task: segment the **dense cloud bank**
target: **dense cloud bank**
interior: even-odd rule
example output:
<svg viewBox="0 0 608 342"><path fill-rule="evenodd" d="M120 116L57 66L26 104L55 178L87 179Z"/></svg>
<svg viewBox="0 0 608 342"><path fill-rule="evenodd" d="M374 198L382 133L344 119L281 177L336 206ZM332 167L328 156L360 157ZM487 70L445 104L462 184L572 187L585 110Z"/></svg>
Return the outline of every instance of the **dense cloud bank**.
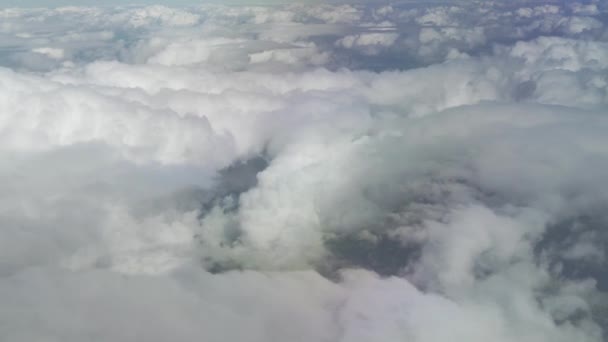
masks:
<svg viewBox="0 0 608 342"><path fill-rule="evenodd" d="M171 8L161 6L0 10L0 339L13 342L50 341L345 341L522 341L537 342L606 341L608 321L608 230L608 10L605 3L479 2L445 4L291 5L270 7L214 6Z"/></svg>

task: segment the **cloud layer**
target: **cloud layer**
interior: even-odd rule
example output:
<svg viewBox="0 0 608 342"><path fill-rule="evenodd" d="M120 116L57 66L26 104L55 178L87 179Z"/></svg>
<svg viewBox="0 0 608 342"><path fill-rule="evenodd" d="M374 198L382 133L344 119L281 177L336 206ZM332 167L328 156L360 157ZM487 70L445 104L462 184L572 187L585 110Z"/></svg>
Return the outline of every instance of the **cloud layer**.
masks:
<svg viewBox="0 0 608 342"><path fill-rule="evenodd" d="M0 10L0 296L0 335L11 341L406 341L606 341L608 319L607 234L608 176L608 36L605 4L598 2L557 4L477 2L456 4L414 4L239 6L208 5L187 7L141 6Z"/></svg>

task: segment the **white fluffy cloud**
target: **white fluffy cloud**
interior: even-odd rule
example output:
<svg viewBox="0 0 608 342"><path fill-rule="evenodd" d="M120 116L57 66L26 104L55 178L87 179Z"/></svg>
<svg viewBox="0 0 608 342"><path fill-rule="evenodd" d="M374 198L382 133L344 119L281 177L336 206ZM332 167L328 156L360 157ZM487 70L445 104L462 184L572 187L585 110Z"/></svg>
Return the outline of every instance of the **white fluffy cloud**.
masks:
<svg viewBox="0 0 608 342"><path fill-rule="evenodd" d="M11 341L362 341L605 341L608 306L606 207L608 203L608 50L605 5L599 2L539 5L480 2L456 4L411 4L239 6L201 5L188 7L144 6L0 10L0 311L0 336Z"/></svg>

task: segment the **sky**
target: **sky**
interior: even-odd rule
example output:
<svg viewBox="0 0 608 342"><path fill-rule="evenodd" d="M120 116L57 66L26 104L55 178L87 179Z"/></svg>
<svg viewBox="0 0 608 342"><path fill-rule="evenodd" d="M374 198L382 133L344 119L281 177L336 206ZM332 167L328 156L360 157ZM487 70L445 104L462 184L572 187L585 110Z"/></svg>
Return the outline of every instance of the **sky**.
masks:
<svg viewBox="0 0 608 342"><path fill-rule="evenodd" d="M49 7L72 6L115 6L135 4L149 4L147 5L158 3L157 1L140 0L132 1L110 0L100 3L99 1L85 0L0 0L0 6L5 7ZM196 2L187 0L186 1L176 0L166 4L171 5L190 5Z"/></svg>
<svg viewBox="0 0 608 342"><path fill-rule="evenodd" d="M274 6L207 4L192 7L173 4L47 8L0 8L0 338L13 342L151 341L265 342L274 341L341 342L401 341L608 342L608 210L608 49L607 8L605 2L528 2L390 3L382 1L362 4L290 4Z"/></svg>
<svg viewBox="0 0 608 342"><path fill-rule="evenodd" d="M225 4L235 5L244 3L256 5L279 4L288 3L290 0L248 0L245 2L238 0L210 0L206 1L188 0L166 0L162 1L148 0L133 0L129 1L119 0L106 0L102 2L93 0L0 0L0 7L49 7L72 6L101 6L105 7L112 6L137 5L148 5L161 4L171 6L188 6L206 3ZM315 0L308 0L307 3L319 2Z"/></svg>

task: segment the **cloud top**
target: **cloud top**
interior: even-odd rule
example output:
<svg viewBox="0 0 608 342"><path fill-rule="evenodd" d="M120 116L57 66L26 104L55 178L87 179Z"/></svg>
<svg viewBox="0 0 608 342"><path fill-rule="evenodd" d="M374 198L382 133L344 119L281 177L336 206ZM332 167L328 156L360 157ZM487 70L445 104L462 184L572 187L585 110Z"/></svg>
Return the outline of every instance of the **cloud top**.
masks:
<svg viewBox="0 0 608 342"><path fill-rule="evenodd" d="M457 2L447 3L288 4L269 6L210 4L35 8L0 9L0 255L0 335L12 341L330 341L356 342L373 341L606 341L608 320L607 235L608 131L608 47L604 3Z"/></svg>

